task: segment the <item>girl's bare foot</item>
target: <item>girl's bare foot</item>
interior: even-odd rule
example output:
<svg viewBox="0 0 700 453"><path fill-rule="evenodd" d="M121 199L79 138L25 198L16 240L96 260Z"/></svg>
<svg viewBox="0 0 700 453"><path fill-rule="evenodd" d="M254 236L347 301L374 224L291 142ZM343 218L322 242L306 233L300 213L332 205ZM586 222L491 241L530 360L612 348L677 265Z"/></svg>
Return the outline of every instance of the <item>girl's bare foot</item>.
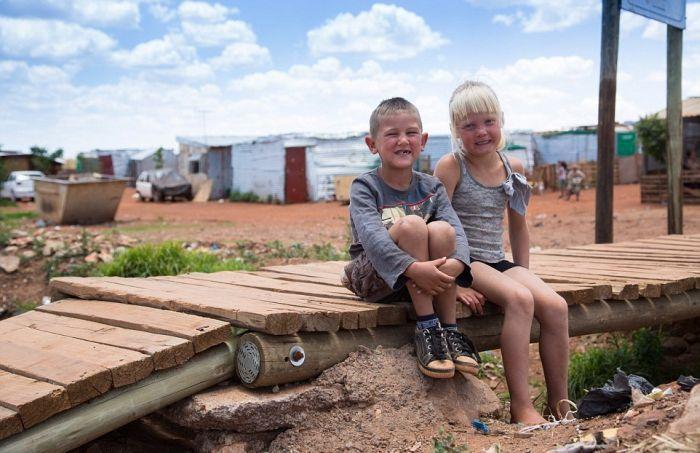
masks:
<svg viewBox="0 0 700 453"><path fill-rule="evenodd" d="M521 410L515 410L511 407L511 423L521 423L527 425L535 425L545 423L547 422L532 406Z"/></svg>

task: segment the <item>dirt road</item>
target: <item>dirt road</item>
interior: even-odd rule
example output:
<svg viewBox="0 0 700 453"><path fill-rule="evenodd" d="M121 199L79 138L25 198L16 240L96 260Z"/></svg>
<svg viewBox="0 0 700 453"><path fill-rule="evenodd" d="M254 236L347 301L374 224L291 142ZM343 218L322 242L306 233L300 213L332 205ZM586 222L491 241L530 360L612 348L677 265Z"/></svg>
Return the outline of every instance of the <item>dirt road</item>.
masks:
<svg viewBox="0 0 700 453"><path fill-rule="evenodd" d="M124 195L117 214L117 228L146 240L180 239L231 242L244 239L260 242L279 240L285 243L301 242L306 244L331 243L339 248L346 246L348 235L348 207L337 202L278 205L220 202L194 203L170 202L157 204L137 201L132 196L134 191L128 190ZM583 190L580 202L560 200L555 192L533 196L528 213L532 246L546 248L594 243L595 207L595 190ZM666 234L666 205L641 205L639 184L614 186L614 242ZM684 233L700 233L700 206L685 205L684 210Z"/></svg>

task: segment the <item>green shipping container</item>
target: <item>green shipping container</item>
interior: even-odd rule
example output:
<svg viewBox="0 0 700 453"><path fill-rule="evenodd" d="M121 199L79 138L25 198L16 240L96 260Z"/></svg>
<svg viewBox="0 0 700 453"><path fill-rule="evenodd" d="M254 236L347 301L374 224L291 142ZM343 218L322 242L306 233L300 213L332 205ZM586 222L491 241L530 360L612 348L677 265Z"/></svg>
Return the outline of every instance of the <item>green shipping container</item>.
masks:
<svg viewBox="0 0 700 453"><path fill-rule="evenodd" d="M616 132L616 154L619 156L629 156L635 154L636 150L636 134L633 130L628 132Z"/></svg>

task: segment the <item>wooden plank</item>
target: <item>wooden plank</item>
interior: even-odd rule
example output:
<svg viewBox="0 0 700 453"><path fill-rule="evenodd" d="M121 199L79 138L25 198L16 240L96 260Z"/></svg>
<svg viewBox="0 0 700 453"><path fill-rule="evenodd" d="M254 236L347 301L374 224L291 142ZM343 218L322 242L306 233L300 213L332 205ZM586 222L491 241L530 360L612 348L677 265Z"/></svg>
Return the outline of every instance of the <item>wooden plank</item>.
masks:
<svg viewBox="0 0 700 453"><path fill-rule="evenodd" d="M546 283L569 283L585 285L596 285L601 284L610 286L612 294L610 295L610 299L617 300L622 300L635 299L639 298L639 285L635 283L624 283L609 281L596 281L589 278L587 279L579 276L561 275L554 273L550 274L549 272L541 271L535 273Z"/></svg>
<svg viewBox="0 0 700 453"><path fill-rule="evenodd" d="M327 275L318 274L314 275L308 275L304 273L278 272L266 270L264 271L260 271L250 272L250 274L268 278L272 278L294 282L299 282L312 283L320 285L327 285L335 287L342 287L339 276L332 278Z"/></svg>
<svg viewBox="0 0 700 453"><path fill-rule="evenodd" d="M14 324L11 318L0 324L0 336L4 341L28 346L34 349L48 351L56 351L62 355L77 357L86 362L100 366L109 370L112 374L112 382L114 387L121 387L139 381L151 374L154 368L151 357L142 353L63 336L28 328L22 326L18 329L6 328L8 324Z"/></svg>
<svg viewBox="0 0 700 453"><path fill-rule="evenodd" d="M299 314L269 303L254 301L237 300L235 304L225 296L220 294L204 294L200 292L193 295L184 296L163 285L156 291L134 282L140 279L121 279L113 277L103 278L86 278L62 277L51 280L52 291L85 299L102 300L132 304L181 312L192 313L225 320L235 325L276 334L284 334L297 332L303 323Z"/></svg>
<svg viewBox="0 0 700 453"><path fill-rule="evenodd" d="M23 430L22 423L20 417L18 413L9 409L3 408L5 407L0 407L0 440L4 439L13 435L19 433Z"/></svg>
<svg viewBox="0 0 700 453"><path fill-rule="evenodd" d="M365 302L355 296L351 298L339 298L331 296L319 296L302 294L271 292L264 289L232 284L217 278L218 274L206 274L200 275L188 274L176 277L154 277L150 279L181 284L196 285L206 288L215 288L235 292L236 295L283 304L290 307L299 307L312 314L316 314L318 310L324 311L331 310L341 314L342 327L351 329L375 327L377 323L379 305ZM333 331L338 329L325 328L321 329L316 329L316 331Z"/></svg>
<svg viewBox="0 0 700 453"><path fill-rule="evenodd" d="M321 285L310 283L293 282L264 277L244 272L225 271L221 272L207 274L203 273L192 273L177 277L173 277L173 279L184 278L192 278L215 282L266 290L273 291L311 296L343 298L353 300L357 300L357 296L341 286L330 287L327 285Z"/></svg>
<svg viewBox="0 0 700 453"><path fill-rule="evenodd" d="M64 410L69 409L71 405L66 390L62 387L45 382L39 381L3 371L0 371L0 406L16 411L20 416L24 430Z"/></svg>
<svg viewBox="0 0 700 453"><path fill-rule="evenodd" d="M97 343L136 351L151 356L156 370L165 369L184 363L194 355L194 346L190 341L182 338L157 334L103 324L76 318L56 315L47 312L31 311L15 317L11 318L11 322L42 331Z"/></svg>
<svg viewBox="0 0 700 453"><path fill-rule="evenodd" d="M26 346L7 341L0 337L0 369L16 374L62 386L67 392L72 405L77 405L92 398L104 393L112 387L112 376L109 369L73 357Z"/></svg>
<svg viewBox="0 0 700 453"><path fill-rule="evenodd" d="M230 341L197 355L180 367L156 373L144 380L127 387L116 389L90 402L57 415L31 429L20 433L0 442L0 452L64 452L71 451L98 437L193 394L233 377L234 367L233 353L236 347Z"/></svg>
<svg viewBox="0 0 700 453"><path fill-rule="evenodd" d="M229 324L222 321L187 314L132 305L101 301L87 300L66 299L55 303L38 307L40 311L97 322L108 325L147 332L183 338L192 342L196 353L200 352L230 339L232 335Z"/></svg>

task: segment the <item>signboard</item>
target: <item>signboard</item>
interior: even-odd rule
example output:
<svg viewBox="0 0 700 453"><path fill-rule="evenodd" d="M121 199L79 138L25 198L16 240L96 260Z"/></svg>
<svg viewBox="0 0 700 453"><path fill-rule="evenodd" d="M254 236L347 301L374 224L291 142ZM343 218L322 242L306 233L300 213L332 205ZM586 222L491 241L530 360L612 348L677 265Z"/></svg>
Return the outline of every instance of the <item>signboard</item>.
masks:
<svg viewBox="0 0 700 453"><path fill-rule="evenodd" d="M621 0L621 7L622 9L644 16L651 19L659 21L680 29L686 29L685 12L686 0Z"/></svg>

